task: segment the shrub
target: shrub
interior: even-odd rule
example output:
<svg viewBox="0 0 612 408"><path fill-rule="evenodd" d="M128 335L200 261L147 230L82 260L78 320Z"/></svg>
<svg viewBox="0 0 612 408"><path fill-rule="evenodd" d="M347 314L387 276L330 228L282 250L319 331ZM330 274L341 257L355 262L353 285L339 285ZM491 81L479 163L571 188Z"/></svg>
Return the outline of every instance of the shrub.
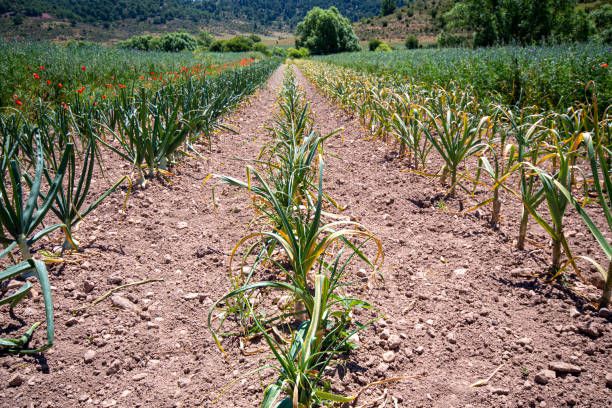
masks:
<svg viewBox="0 0 612 408"><path fill-rule="evenodd" d="M263 54L268 56L272 54L271 53L267 46L264 44L260 42L258 42L253 45L253 51L259 52Z"/></svg>
<svg viewBox="0 0 612 408"><path fill-rule="evenodd" d="M333 6L326 10L316 7L309 11L304 20L298 24L296 32L297 36L296 45L299 48L304 47L309 49L312 54L328 54L349 51L356 51L360 50L359 41L353 30L351 23L347 18L341 15L337 8Z"/></svg>
<svg viewBox="0 0 612 408"><path fill-rule="evenodd" d="M370 51L374 51L383 43L381 40L377 39L374 39L370 40L368 45Z"/></svg>
<svg viewBox="0 0 612 408"><path fill-rule="evenodd" d="M409 35L406 39L405 43L405 47L408 49L415 49L419 48L419 42L418 38L414 35Z"/></svg>
<svg viewBox="0 0 612 408"><path fill-rule="evenodd" d="M210 33L206 31L200 31L197 38L198 42L201 46L208 49L215 40L214 36Z"/></svg>
<svg viewBox="0 0 612 408"><path fill-rule="evenodd" d="M147 35L135 36L119 43L119 47L123 48L140 50L145 51L157 51L176 52L188 50L192 51L196 49L199 43L197 39L190 34L183 32L177 32L175 33L169 33L158 36Z"/></svg>
<svg viewBox="0 0 612 408"><path fill-rule="evenodd" d="M389 52L393 50L391 46L386 43L382 42L376 49L375 51L378 52Z"/></svg>
<svg viewBox="0 0 612 408"><path fill-rule="evenodd" d="M310 56L310 51L306 48L303 47L298 49L294 48L291 48L287 49L287 56L290 58L297 59L306 58Z"/></svg>
<svg viewBox="0 0 612 408"><path fill-rule="evenodd" d="M272 55L282 57L286 57L287 55L287 51L284 49L280 47L274 47L272 50Z"/></svg>
<svg viewBox="0 0 612 408"><path fill-rule="evenodd" d="M242 36L237 36L225 41L223 45L223 52L241 52L252 51L254 43L252 39L248 37Z"/></svg>

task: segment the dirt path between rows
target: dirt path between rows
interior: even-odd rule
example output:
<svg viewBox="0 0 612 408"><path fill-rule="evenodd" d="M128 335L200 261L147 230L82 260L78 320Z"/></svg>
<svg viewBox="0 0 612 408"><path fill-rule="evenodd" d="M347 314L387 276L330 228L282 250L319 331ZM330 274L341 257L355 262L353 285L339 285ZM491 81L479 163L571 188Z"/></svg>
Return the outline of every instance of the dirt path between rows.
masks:
<svg viewBox="0 0 612 408"><path fill-rule="evenodd" d="M479 406L611 406L612 392L606 385L606 372L612 372L610 323L591 311L577 312L573 307L582 307L558 289L543 285L528 277L532 271L538 271L541 266L521 252L515 251L505 237L488 229L484 221L455 215L432 208L419 208L416 198L436 194L431 180L409 173L393 156L391 148L378 141L367 141L367 134L358 121L331 103L295 68L299 81L311 102L317 126L323 134L344 127L343 138L335 138L326 144L327 170L325 178L328 192L343 205L348 205L347 213L382 237L386 257L384 286L363 295L379 308L386 318L361 337L362 346L354 361L353 372L340 379L340 389L349 393L372 381L402 376L415 377L407 382L387 384L389 405L395 397L399 406L448 407ZM577 366L583 371L578 375L562 374L563 367L555 367L559 374L546 385L535 384L535 375L558 361ZM469 387L476 381L487 377L502 366L485 387ZM385 395L383 385L368 398L372 401ZM383 361L383 352L394 350L394 360L389 363Z"/></svg>
<svg viewBox="0 0 612 408"><path fill-rule="evenodd" d="M346 212L380 236L386 249L385 282L358 294L378 307L385 319L359 335L361 346L351 357L345 369L335 372L334 391L352 395L372 381L402 377L411 378L367 389L356 405L412 407L568 406L600 407L612 404L611 390L606 387L606 371L610 371L610 324L558 289L526 277L541 266L491 230L482 221L416 205L416 198L434 192L431 181L409 173L390 156L391 148L379 142L370 142L358 121L332 104L296 71L311 105L319 131L328 132L343 127L345 132L326 143L325 189L346 208ZM85 251L67 265L52 268L56 317L56 344L43 361L13 356L0 358L0 407L258 407L264 387L275 379L271 370L251 374L268 360L268 354L241 355L237 339L223 340L229 354L224 358L211 340L206 320L210 304L228 291L227 253L244 234L253 215L248 196L241 190L216 187L213 206L212 183L202 184L210 172L244 177L245 160L254 159L270 134L265 128L274 115L284 68L272 75L266 86L238 108L225 122L239 133L223 132L214 137L213 151L181 161L169 183L156 182L131 198L127 215L119 214L123 196L116 194L85 222L77 234ZM116 286L145 279L165 280L128 289L82 312L74 312ZM535 376L552 363L555 370L572 369L574 373L559 375L544 385L535 384ZM17 311L30 322L41 315L42 305L39 298ZM108 156L106 165L110 180L121 175L127 168ZM469 385L500 368L485 387L474 388Z"/></svg>

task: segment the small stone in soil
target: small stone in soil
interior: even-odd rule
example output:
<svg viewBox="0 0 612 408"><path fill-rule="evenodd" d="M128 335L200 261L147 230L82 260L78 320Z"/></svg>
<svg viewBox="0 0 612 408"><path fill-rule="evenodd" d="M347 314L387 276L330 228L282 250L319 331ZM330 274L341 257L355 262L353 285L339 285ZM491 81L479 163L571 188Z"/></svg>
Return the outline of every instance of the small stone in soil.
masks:
<svg viewBox="0 0 612 408"><path fill-rule="evenodd" d="M382 357L384 362L389 363L393 362L395 359L395 353L392 351L388 351L384 353Z"/></svg>
<svg viewBox="0 0 612 408"><path fill-rule="evenodd" d="M456 344L456 333L452 331L448 333L446 337L447 341L451 344Z"/></svg>
<svg viewBox="0 0 612 408"><path fill-rule="evenodd" d="M606 385L608 388L612 388L612 372L610 372L606 374Z"/></svg>
<svg viewBox="0 0 612 408"><path fill-rule="evenodd" d="M579 375L582 371L581 367L572 364L559 361L549 363L548 368L554 371L558 374L562 374L562 375L566 374Z"/></svg>
<svg viewBox="0 0 612 408"><path fill-rule="evenodd" d="M178 382L178 386L181 388L185 388L189 386L191 383L191 379L186 377L182 377L184 378L179 378Z"/></svg>
<svg viewBox="0 0 612 408"><path fill-rule="evenodd" d="M390 336L389 337L387 342L390 349L394 350L398 350L400 348L402 341L401 343L401 338L397 335L394 334Z"/></svg>
<svg viewBox="0 0 612 408"><path fill-rule="evenodd" d="M122 309L127 310L134 311L138 311L138 307L136 305L126 298L119 295L113 295L111 298L111 302L116 306Z"/></svg>
<svg viewBox="0 0 612 408"><path fill-rule="evenodd" d="M141 373L134 375L132 378L133 381L140 381L146 378L148 374L146 373Z"/></svg>
<svg viewBox="0 0 612 408"><path fill-rule="evenodd" d="M545 369L541 371L535 375L534 380L537 384L544 385L548 384L549 381L556 378L556 374L555 371Z"/></svg>
<svg viewBox="0 0 612 408"><path fill-rule="evenodd" d="M491 387L490 390L491 393L497 395L508 395L510 392L511 391L507 388L503 387Z"/></svg>
<svg viewBox="0 0 612 408"><path fill-rule="evenodd" d="M78 319L74 317L73 317L66 321L66 326L69 327L75 326L78 322Z"/></svg>
<svg viewBox="0 0 612 408"><path fill-rule="evenodd" d="M14 376L9 379L8 384L9 387L18 387L22 385L24 381L24 378L19 374L15 374Z"/></svg>
<svg viewBox="0 0 612 408"><path fill-rule="evenodd" d="M83 289L84 293L88 293L92 292L95 287L95 285L93 282L89 281L84 281L83 284Z"/></svg>
<svg viewBox="0 0 612 408"><path fill-rule="evenodd" d="M88 350L84 353L84 357L83 358L85 363L89 364L90 363L94 360L97 354L95 350Z"/></svg>

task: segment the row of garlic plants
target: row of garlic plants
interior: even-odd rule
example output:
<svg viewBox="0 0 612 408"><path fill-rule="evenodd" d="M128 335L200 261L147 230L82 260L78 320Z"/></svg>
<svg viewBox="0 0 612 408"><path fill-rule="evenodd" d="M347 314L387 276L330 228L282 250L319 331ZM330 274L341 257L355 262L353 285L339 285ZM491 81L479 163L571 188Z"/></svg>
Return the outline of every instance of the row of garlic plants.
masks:
<svg viewBox="0 0 612 408"><path fill-rule="evenodd" d="M12 265L0 272L0 305L9 304L11 314L15 306L26 298L33 284L25 280L31 276L40 282L46 315L47 342L39 347L29 347L32 336L41 323L37 322L19 338L0 339L0 349L12 353L37 353L50 348L54 340L53 307L47 271L44 262L35 258L31 247L54 231L62 230L64 234L63 250L78 250L78 242L74 237L75 227L123 183L133 184L131 174L123 176L98 196L92 190L92 180L97 170L103 176L102 149L108 149L127 161L138 175L136 186L144 186L148 178L165 173L178 158L193 149L193 144L204 135L208 137L217 126L220 116L261 85L278 65L278 61L267 60L248 67L197 80L193 78L155 90L125 88L117 97L102 104L77 99L74 104L55 107L41 102L29 117L12 108L0 113L0 137L2 152L0 163L0 258L9 257ZM24 282L13 290L9 290L8 283L17 280ZM47 261L61 260L58 254L53 254Z"/></svg>
<svg viewBox="0 0 612 408"><path fill-rule="evenodd" d="M326 368L335 364L337 357L352 350L351 336L367 325L354 319L353 312L356 308L370 309L369 303L351 296L349 290L356 262L362 262L377 270L382 262L381 241L362 225L332 213L336 207L334 201L324 192L324 142L338 132L323 135L314 131L309 106L297 84L292 70L287 72L279 103L279 112L271 129L273 140L263 148L258 159L246 169L246 181L224 176L216 176L224 183L244 189L250 194L255 213L252 230L235 245L229 265L232 290L216 302L209 312L208 323L215 340L222 351L221 339L223 335L239 335L246 344L250 338L264 338L274 357L274 362L261 368L273 368L278 375L277 379L265 389L261 406L265 408L282 407L315 407L341 402L350 402L355 398L332 393L330 381L325 378ZM231 321L233 329L227 327Z"/></svg>
<svg viewBox="0 0 612 408"><path fill-rule="evenodd" d="M456 196L458 190L472 197L479 186L486 188L487 198L474 206L471 210L490 205L490 226L499 228L502 211L502 191L521 199L522 207L516 243L519 249L524 249L530 219L535 220L548 234L552 241L552 276L561 276L566 267L571 267L580 276L576 260L580 258L595 266L605 281L599 307L607 307L612 291L612 248L607 237L612 231L610 159L612 116L608 108L600 113L596 98L592 102L577 105L564 112L544 111L534 106L521 108L481 102L469 88L425 86L401 82L390 76L375 76L321 62L300 61L300 69L324 92L347 110L358 114L364 125L375 138L397 140L400 155L406 158L417 172L439 178L447 190L446 197ZM604 266L587 256L573 256L564 232L564 220L570 208L574 208L603 251L608 263ZM441 168L428 168L431 152L436 152L444 162ZM601 226L594 222L594 214L602 214L605 225Z"/></svg>

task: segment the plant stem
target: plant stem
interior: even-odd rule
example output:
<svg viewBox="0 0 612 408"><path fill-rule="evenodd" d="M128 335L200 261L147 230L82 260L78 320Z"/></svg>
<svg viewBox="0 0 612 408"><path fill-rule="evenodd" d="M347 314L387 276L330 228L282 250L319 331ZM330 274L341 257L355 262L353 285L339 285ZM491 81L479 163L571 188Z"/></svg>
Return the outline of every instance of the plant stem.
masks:
<svg viewBox="0 0 612 408"><path fill-rule="evenodd" d="M607 271L607 276L599 306L600 308L604 308L608 306L612 293L612 262L609 262L608 273Z"/></svg>
<svg viewBox="0 0 612 408"><path fill-rule="evenodd" d="M517 243L517 248L520 250L524 250L528 224L529 214L527 208L524 204L523 206L518 238Z"/></svg>

